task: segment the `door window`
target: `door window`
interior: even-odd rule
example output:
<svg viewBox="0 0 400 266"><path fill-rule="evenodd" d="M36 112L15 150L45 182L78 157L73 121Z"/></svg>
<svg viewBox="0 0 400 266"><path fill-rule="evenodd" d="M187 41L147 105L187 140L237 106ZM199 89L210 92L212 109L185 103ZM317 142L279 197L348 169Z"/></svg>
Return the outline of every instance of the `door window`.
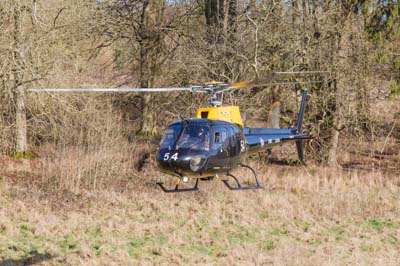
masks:
<svg viewBox="0 0 400 266"><path fill-rule="evenodd" d="M227 136L227 132L226 128L222 127L218 127L214 129L213 134L213 149L225 148L225 147L229 141L228 137Z"/></svg>

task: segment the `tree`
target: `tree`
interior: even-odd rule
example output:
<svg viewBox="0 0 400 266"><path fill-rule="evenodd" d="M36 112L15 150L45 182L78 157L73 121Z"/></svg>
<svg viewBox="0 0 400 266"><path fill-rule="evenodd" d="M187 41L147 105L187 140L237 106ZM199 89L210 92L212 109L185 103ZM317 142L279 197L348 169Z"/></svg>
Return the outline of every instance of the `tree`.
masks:
<svg viewBox="0 0 400 266"><path fill-rule="evenodd" d="M144 88L154 87L154 79L160 71L160 56L162 53L165 46L163 37L163 33L161 29L163 20L163 14L166 7L166 4L164 0L144 0L140 17L139 30L137 33L137 39L140 49L140 86ZM143 135L155 135L155 116L152 99L153 99L152 95L149 93L143 96L143 118L140 133Z"/></svg>
<svg viewBox="0 0 400 266"><path fill-rule="evenodd" d="M175 15L173 8L167 6L165 0L126 1L119 0L106 2L101 4L96 18L93 22L100 37L98 48L111 47L121 47L121 49L129 49L129 55L124 60L124 65L129 64L130 68L131 78L128 83L136 82L141 87L147 88L155 86L155 81L160 75L165 62L172 57L178 43L170 40L176 37L179 38L179 34L176 33L176 27L184 15ZM145 94L141 96L142 110L142 122L139 133L145 135L153 135L156 133L155 122L155 112L152 94ZM167 17L167 10L169 13Z"/></svg>
<svg viewBox="0 0 400 266"><path fill-rule="evenodd" d="M13 66L11 70L10 77L12 84L12 89L15 90L16 100L16 152L24 154L27 150L27 126L25 104L25 90L24 86L25 80L25 74L26 70L25 68L23 50L22 51L23 45L21 42L22 40L22 33L21 24L22 16L21 11L23 12L26 7L21 6L20 2L16 2L13 9L13 36L12 34L13 41L12 50L13 56L12 58Z"/></svg>
<svg viewBox="0 0 400 266"><path fill-rule="evenodd" d="M27 133L27 126L25 102L25 89L27 85L40 78L42 72L39 66L35 65L36 61L33 52L35 48L35 40L38 36L35 9L36 2L24 1L3 1L0 5L1 23L4 27L0 43L11 44L0 52L0 60L3 64L2 68L4 72L1 75L3 80L0 92L9 102L8 114L2 114L10 117L9 122L13 121L15 124L14 152L23 157L28 150ZM33 41L28 42L29 38Z"/></svg>
<svg viewBox="0 0 400 266"><path fill-rule="evenodd" d="M75 41L73 33L80 25L76 23L77 19L64 19L64 14L68 12L73 13L72 7L82 8L88 2L79 0L65 2L61 1L49 6L44 0L24 0L18 1L6 0L0 2L0 23L2 30L0 37L0 76L1 80L0 87L1 117L0 122L5 123L0 129L10 127L15 129L12 135L12 145L8 147L0 147L2 153L15 153L18 157L28 155L29 151L27 128L27 115L29 116L26 99L26 89L45 80L50 74L54 75L56 71L63 70L58 63L63 61L63 56L67 57L72 55L71 48L71 42Z"/></svg>

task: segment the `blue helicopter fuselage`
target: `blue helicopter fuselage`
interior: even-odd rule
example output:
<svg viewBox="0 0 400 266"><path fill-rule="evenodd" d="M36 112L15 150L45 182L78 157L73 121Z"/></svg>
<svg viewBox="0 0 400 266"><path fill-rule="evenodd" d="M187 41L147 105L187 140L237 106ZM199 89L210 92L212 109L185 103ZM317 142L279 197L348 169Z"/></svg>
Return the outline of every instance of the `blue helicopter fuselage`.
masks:
<svg viewBox="0 0 400 266"><path fill-rule="evenodd" d="M272 148L274 146L287 141L294 141L313 138L309 134L297 133L295 128L284 129L262 128L243 128L238 125L223 121L204 119L188 119L171 123L168 127L161 141L156 157L159 168L163 172L180 177L204 178L214 176L220 173L225 174L232 170L242 162L249 154Z"/></svg>

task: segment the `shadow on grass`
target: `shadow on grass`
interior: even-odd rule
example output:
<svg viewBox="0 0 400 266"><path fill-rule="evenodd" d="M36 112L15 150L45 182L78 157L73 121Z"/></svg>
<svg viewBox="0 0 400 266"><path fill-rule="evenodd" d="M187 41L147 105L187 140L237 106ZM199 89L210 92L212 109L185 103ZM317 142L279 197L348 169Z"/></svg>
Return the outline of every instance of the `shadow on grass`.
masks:
<svg viewBox="0 0 400 266"><path fill-rule="evenodd" d="M41 254L37 252L31 252L30 255L30 257L18 259L9 259L2 261L0 261L0 266L24 266L37 264L47 260L49 260L53 258L53 256L49 254Z"/></svg>

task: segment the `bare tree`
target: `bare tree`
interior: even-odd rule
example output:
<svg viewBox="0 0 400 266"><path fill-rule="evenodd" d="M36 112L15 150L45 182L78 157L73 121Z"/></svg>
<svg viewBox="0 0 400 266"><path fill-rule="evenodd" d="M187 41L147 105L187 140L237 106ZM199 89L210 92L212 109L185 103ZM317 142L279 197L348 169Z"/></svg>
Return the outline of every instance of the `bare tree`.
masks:
<svg viewBox="0 0 400 266"><path fill-rule="evenodd" d="M118 0L114 1L108 1L100 5L96 20L92 21L101 40L95 40L102 43L96 48L115 47L119 46L130 51L128 58L124 63L126 66L129 62L130 74L130 78L123 85L130 83L146 88L155 86L155 79L161 75L162 68L167 60L171 59L178 44L176 39L180 37L176 30L178 25L185 15L179 14L175 14L173 7L166 6L166 0L123 1ZM150 94L141 95L142 115L142 122L139 133L145 135L153 135L156 133L155 122L154 97Z"/></svg>
<svg viewBox="0 0 400 266"><path fill-rule="evenodd" d="M137 34L137 40L140 48L140 86L144 88L153 87L155 78L159 72L160 68L160 56L163 52L163 48L165 47L163 33L161 30L163 19L163 14L167 5L164 0L145 0L143 3L142 9L140 17L139 30ZM140 133L144 135L155 135L155 115L152 95L149 93L143 96L143 118Z"/></svg>
<svg viewBox="0 0 400 266"><path fill-rule="evenodd" d="M1 17L3 25L6 26L3 30L2 43L10 43L9 47L3 50L0 56L5 64L3 66L4 71L1 92L5 97L9 99L9 115L15 117L15 145L14 152L23 157L28 150L27 133L27 124L25 102L25 89L27 85L38 79L39 73L35 72L38 68L33 65L32 56L32 44L28 43L26 34L29 30L33 31L29 38L35 35L35 22L33 18L33 6L36 2L20 1L6 1L1 4Z"/></svg>
<svg viewBox="0 0 400 266"><path fill-rule="evenodd" d="M85 1L61 3L57 6L46 7L43 0L23 0L19 1L5 0L0 3L0 23L2 30L0 37L0 80L0 100L5 101L7 109L3 108L1 115L5 124L4 127L11 127L15 129L12 135L13 142L12 147L7 148L2 152L15 153L18 157L29 155L27 124L28 105L26 101L26 88L43 81L50 74L54 74L54 69L60 69L57 64L62 56L71 53L70 43L74 35L70 34L72 30L80 25L72 24L77 20L63 20L64 12L72 5L85 5Z"/></svg>

